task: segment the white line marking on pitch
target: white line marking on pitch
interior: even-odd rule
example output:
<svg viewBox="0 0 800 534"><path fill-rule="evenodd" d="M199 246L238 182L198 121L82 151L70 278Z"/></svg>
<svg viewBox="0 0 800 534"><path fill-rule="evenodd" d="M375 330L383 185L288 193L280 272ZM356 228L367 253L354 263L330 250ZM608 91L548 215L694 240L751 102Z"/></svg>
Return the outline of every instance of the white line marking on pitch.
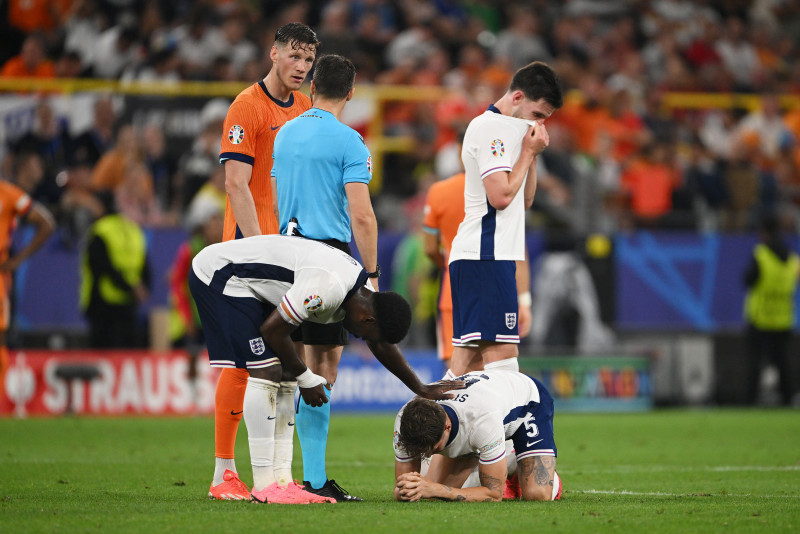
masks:
<svg viewBox="0 0 800 534"><path fill-rule="evenodd" d="M800 466L703 466L697 467L675 466L628 466L620 465L613 468L605 469L569 469L573 472L578 473L600 474L609 473L661 472L666 471L689 472L700 471L713 472L787 472L800 471ZM563 468L566 474L568 468Z"/></svg>
<svg viewBox="0 0 800 534"><path fill-rule="evenodd" d="M632 496L655 496L678 497L750 497L779 498L800 499L800 495L772 495L750 494L708 493L704 492L701 494L679 493L653 492L637 492L625 490L600 490L591 489L587 490L564 490L568 493L585 494L625 495Z"/></svg>

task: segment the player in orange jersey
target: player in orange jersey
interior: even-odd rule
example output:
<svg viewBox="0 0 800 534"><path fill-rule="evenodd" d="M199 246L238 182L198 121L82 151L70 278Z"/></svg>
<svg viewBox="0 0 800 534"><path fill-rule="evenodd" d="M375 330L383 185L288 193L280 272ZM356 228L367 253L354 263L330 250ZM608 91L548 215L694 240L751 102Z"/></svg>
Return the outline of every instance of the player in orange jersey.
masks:
<svg viewBox="0 0 800 534"><path fill-rule="evenodd" d="M425 232L425 253L442 272L442 277L438 302L439 315L437 319L437 351L440 359L444 360L448 368L453 351L452 338L453 333L452 312L453 308L450 287L449 271L447 268L451 244L465 213L464 200L465 174L462 172L444 180L432 184L428 191L424 211L423 228ZM520 338L529 334L531 317L530 273L526 254L526 260L517 262L517 280L519 308L519 326Z"/></svg>
<svg viewBox="0 0 800 534"><path fill-rule="evenodd" d="M269 56L273 65L265 78L241 92L230 107L224 123L220 159L225 164L227 200L222 241L263 234L277 234L279 229L276 217L271 179L273 145L275 137L284 123L311 108L310 98L298 91L312 66L320 43L313 29L299 23L289 23L278 29ZM236 435L243 412L244 395L248 377L246 369L222 369L217 387L215 401L215 471L208 497L219 499L250 499L250 490L238 477L234 457ZM275 472L282 486L291 481L291 463L294 426L294 392L296 383L292 377L282 383L278 396L281 425L275 429Z"/></svg>
<svg viewBox="0 0 800 534"><path fill-rule="evenodd" d="M8 364L8 353L6 343L6 333L9 325L10 311L9 293L11 289L11 274L30 256L43 245L55 228L54 220L49 211L40 204L34 201L20 188L0 179L0 398L3 393L4 377ZM10 256L10 247L14 230L21 218L35 227L34 237L16 254ZM18 166L29 159L39 158L34 153L18 157Z"/></svg>

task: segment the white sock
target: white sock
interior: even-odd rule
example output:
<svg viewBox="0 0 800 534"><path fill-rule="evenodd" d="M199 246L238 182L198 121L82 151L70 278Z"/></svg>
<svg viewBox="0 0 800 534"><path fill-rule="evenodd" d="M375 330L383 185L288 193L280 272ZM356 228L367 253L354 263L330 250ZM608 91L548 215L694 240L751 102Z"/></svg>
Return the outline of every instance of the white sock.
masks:
<svg viewBox="0 0 800 534"><path fill-rule="evenodd" d="M505 456L507 464L507 477L509 478L515 474L517 469L517 460L515 452L513 442L510 440L506 440L506 454Z"/></svg>
<svg viewBox="0 0 800 534"><path fill-rule="evenodd" d="M271 381L249 377L245 392L243 408L243 416L247 429L253 475L253 491L261 491L275 482L273 467L274 443L277 393L279 388L279 384Z"/></svg>
<svg viewBox="0 0 800 534"><path fill-rule="evenodd" d="M275 478L279 485L284 486L293 481L292 472L293 443L295 427L295 392L298 382L281 382L277 397L277 407L276 412L273 466Z"/></svg>
<svg viewBox="0 0 800 534"><path fill-rule="evenodd" d="M235 463L235 459L231 458L230 459L224 458L215 457L215 469L212 484L214 487L224 482L223 477L226 470L230 470L238 474Z"/></svg>
<svg viewBox="0 0 800 534"><path fill-rule="evenodd" d="M519 371L518 357L514 357L485 364L484 367L485 370L508 370L516 372L520 372Z"/></svg>
<svg viewBox="0 0 800 534"><path fill-rule="evenodd" d="M450 369L448 369L442 379L443 380L452 380L456 378L456 377L452 372Z"/></svg>

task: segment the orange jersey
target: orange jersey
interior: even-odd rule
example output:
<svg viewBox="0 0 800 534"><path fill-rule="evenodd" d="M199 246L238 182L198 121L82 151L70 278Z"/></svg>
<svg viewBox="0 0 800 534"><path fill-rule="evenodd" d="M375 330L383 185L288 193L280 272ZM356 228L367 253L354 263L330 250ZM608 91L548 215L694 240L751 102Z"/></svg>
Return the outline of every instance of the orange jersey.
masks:
<svg viewBox="0 0 800 534"><path fill-rule="evenodd" d="M0 261L4 261L8 258L8 254L12 238L12 234L17 224L18 218L25 215L30 209L32 205L32 201L28 194L16 186L8 182L0 180Z"/></svg>
<svg viewBox="0 0 800 534"><path fill-rule="evenodd" d="M273 160L273 147L275 138L282 125L311 108L311 99L298 91L293 91L288 102L284 103L270 96L263 80L246 89L239 94L229 109L225 120L221 146L220 161L235 160L249 164L253 167L249 187L255 202L257 216L262 234L279 234L279 227L273 211L273 203L271 183L271 171ZM241 236L228 197L226 206L223 236L224 242Z"/></svg>
<svg viewBox="0 0 800 534"><path fill-rule="evenodd" d="M433 184L429 189L424 210L424 219L423 224L427 232L438 233L441 245L445 256L443 264L447 265L452 242L464 217L465 209L464 191L465 187L465 173L460 173L449 178ZM439 310L452 310L452 301L450 291L449 270L444 268L439 305Z"/></svg>
<svg viewBox="0 0 800 534"><path fill-rule="evenodd" d="M32 200L24 191L8 182L0 180L0 261L5 261L8 257L14 229L20 216L25 216L32 206ZM8 327L10 315L10 305L8 295L11 288L11 274L5 271L0 277L0 330L5 331Z"/></svg>

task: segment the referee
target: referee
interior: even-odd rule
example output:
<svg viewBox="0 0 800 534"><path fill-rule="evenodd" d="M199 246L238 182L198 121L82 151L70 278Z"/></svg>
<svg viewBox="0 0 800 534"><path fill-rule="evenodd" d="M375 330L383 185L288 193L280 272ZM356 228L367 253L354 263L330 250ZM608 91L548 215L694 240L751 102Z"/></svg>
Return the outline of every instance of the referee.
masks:
<svg viewBox="0 0 800 534"><path fill-rule="evenodd" d="M371 179L371 157L362 137L353 129L340 122L341 112L354 93L355 67L350 60L338 55L328 55L318 59L311 85L312 108L284 125L275 139L271 176L277 191L277 214L281 233L291 233L322 242L351 254L349 244L353 235L373 289L377 290L380 271L377 261L377 223L372 206L368 186ZM325 457L330 415L330 403L315 408L300 401L296 417L296 426L303 456L305 490L343 502L363 500L349 494L326 475ZM341 323L331 325L304 323L293 333L293 340L304 343L306 363L311 371L326 378L330 384L334 384L343 347L347 342L347 335Z"/></svg>

